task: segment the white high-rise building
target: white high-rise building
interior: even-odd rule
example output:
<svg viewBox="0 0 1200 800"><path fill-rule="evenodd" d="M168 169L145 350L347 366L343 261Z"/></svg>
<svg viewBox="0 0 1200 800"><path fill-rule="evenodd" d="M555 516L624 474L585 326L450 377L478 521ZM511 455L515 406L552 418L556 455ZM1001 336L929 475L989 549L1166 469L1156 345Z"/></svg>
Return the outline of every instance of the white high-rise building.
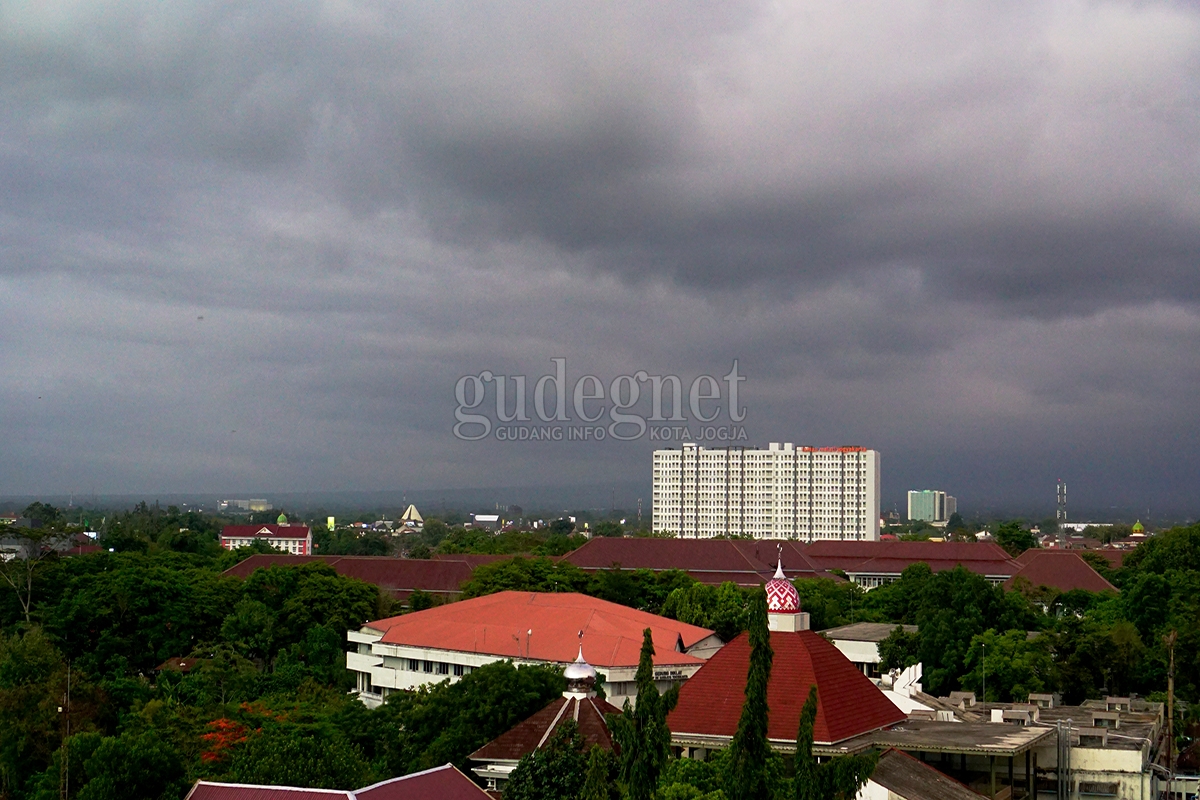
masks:
<svg viewBox="0 0 1200 800"><path fill-rule="evenodd" d="M736 447L709 448L687 443L680 449L655 450L653 466L653 530L689 538L707 538L724 535L750 535L756 538L879 540L880 464L879 452L860 447L798 447L790 443L770 443L767 449Z"/></svg>

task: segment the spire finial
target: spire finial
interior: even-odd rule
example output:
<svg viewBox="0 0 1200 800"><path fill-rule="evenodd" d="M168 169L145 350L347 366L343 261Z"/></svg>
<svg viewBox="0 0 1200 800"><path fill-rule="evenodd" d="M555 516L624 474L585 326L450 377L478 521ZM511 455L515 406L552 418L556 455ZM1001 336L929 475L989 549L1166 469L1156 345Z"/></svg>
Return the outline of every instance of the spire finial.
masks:
<svg viewBox="0 0 1200 800"><path fill-rule="evenodd" d="M785 575L782 568L782 543L777 544L778 552L777 569L773 577L776 579L784 579Z"/></svg>

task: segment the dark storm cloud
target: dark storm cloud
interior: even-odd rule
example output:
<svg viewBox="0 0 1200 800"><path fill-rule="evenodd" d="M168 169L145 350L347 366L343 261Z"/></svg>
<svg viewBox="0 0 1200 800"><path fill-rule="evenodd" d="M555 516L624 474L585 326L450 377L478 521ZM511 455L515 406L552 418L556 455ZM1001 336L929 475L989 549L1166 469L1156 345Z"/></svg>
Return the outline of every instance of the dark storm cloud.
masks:
<svg viewBox="0 0 1200 800"><path fill-rule="evenodd" d="M938 479L966 497L1025 500L1061 474L1085 475L1095 498L1187 495L1185 483L1137 468L1130 455L1154 440L1168 462L1195 473L1200 223L1200 12L1174 3L881 4L645 3L610 8L588 3L0 3L0 419L11 458L0 472L0 493L99 488L106 491L427 487L645 479L648 444L581 448L469 445L451 438L454 380L481 370L538 377L561 355L580 373L723 373L735 357L744 367L752 442L866 443L885 452L885 494Z"/></svg>

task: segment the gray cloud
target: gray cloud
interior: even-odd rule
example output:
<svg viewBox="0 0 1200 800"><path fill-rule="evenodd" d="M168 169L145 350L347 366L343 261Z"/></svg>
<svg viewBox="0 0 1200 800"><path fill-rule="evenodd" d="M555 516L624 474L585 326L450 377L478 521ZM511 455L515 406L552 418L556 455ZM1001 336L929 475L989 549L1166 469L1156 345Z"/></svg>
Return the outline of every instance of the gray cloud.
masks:
<svg viewBox="0 0 1200 800"><path fill-rule="evenodd" d="M0 4L0 428L6 432L0 494L52 491L260 491L648 481L648 443L533 446L461 443L451 437L454 380L465 373L544 374L555 355L607 380L627 372L722 374L736 357L747 376L747 430L753 442L866 443L885 452L885 498L936 481L974 507L1047 499L1055 477L1068 477L1092 506L1166 504L1189 514L1195 461L1200 229L1199 12L1177 3L882 4L835 9L809 4L570 4L216 3Z"/></svg>

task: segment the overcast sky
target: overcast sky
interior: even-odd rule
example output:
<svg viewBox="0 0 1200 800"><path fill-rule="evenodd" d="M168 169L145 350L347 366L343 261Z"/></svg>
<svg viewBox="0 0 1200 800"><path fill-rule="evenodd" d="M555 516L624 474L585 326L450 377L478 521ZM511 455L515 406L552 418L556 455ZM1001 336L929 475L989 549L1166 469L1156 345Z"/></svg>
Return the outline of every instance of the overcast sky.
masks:
<svg viewBox="0 0 1200 800"><path fill-rule="evenodd" d="M746 444L866 445L882 452L885 506L910 488L941 488L959 496L961 508L1040 501L1051 515L1057 477L1083 505L1173 508L1193 515L1200 464L1200 7L1186 2L567 2L0 2L0 495L78 492L275 492L649 482L651 442L464 442L453 437L456 380L467 374L527 375L531 416L533 383L566 357L569 388L586 372L608 384L619 375L723 376L738 359Z"/></svg>

